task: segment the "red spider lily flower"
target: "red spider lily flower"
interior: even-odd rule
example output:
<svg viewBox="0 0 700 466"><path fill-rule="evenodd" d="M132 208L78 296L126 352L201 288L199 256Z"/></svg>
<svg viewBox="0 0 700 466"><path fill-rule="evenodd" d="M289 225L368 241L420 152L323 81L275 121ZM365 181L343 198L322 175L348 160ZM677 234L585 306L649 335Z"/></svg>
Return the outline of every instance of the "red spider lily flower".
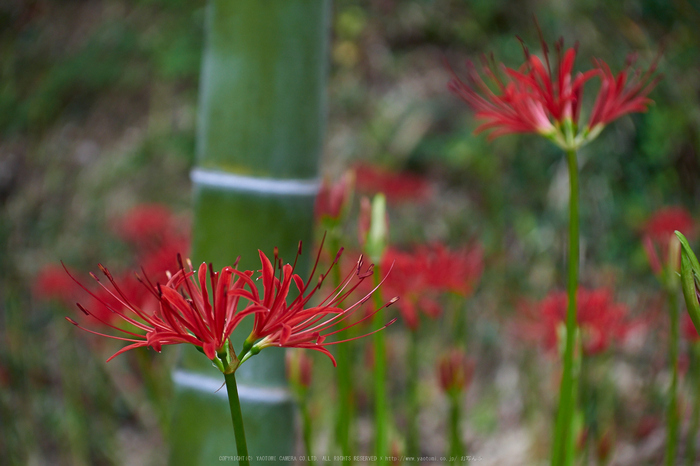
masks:
<svg viewBox="0 0 700 466"><path fill-rule="evenodd" d="M688 212L683 207L669 207L657 211L646 224L643 235L643 245L654 274L661 275L665 267L661 264L667 264L670 259L669 255L669 250L673 244L679 244L674 232L679 231L691 238L694 236L694 221ZM680 262L680 249L678 257L673 259L674 263L670 264L674 270L678 270Z"/></svg>
<svg viewBox="0 0 700 466"><path fill-rule="evenodd" d="M108 359L134 348L150 346L159 353L163 345L186 343L195 345L223 371L233 371L248 358L268 346L296 347L313 349L325 353L335 362L325 346L341 342L324 342L325 338L341 330L322 335L321 332L344 320L372 295L373 290L357 303L344 309L335 306L357 287L348 287L353 274L349 275L334 293L317 306L307 306L312 296L320 287L328 272L320 277L318 284L310 289L293 271L295 267L288 265L283 266L275 254L275 262L280 264L281 280L275 277L274 267L261 251L263 293L261 298L253 280L254 271L238 271L234 265L215 273L211 265L202 264L196 273L190 264L187 271L178 256L180 268L164 285L154 285L144 276L140 284L157 299L157 306L152 310L146 310L134 303L107 270L100 265L101 270L110 282L112 289L103 284L96 276L92 275L110 298L106 299L82 286L103 308L125 321L131 328L119 328L100 316L100 312L78 305L81 310L109 327L124 333L129 337L110 336L90 330L67 317L71 323L89 332L115 339L131 342ZM246 341L238 360L233 352L229 338L237 325L248 315L256 315L253 331ZM372 266L361 272L363 262L359 259L356 274L360 282L372 274ZM296 284L299 295L291 304L285 303L292 283ZM232 358L225 368L218 359L223 353ZM241 299L249 302L239 310ZM396 298L388 302L385 307L393 303ZM382 329L394 322L390 321Z"/></svg>
<svg viewBox="0 0 700 466"><path fill-rule="evenodd" d="M617 77L602 60L594 60L594 69L572 74L577 51L576 47L564 49L562 39L556 43L557 61L556 71L553 71L548 48L540 33L544 61L530 53L523 44L525 63L517 70L501 65L497 66L493 58L483 60L484 80L472 64L468 62L469 70L466 84L453 73L453 78L448 84L449 90L464 100L476 113L476 118L485 121L477 128L476 133L492 129L489 139L512 133L538 133L548 138L564 149L575 149L595 138L605 125L625 114L645 111L651 101L647 97L660 78L652 78L656 68L654 63L646 73L635 71L627 82L634 59L628 59L627 65ZM602 81L588 124L579 129L583 88L586 82L597 75Z"/></svg>
<svg viewBox="0 0 700 466"><path fill-rule="evenodd" d="M590 131L594 133L612 121L626 114L631 113L645 112L649 104L653 102L647 96L656 85L660 78L652 78L657 66L655 61L648 70L642 74L641 70L631 70L636 60L636 54L632 54L628 58L624 68L616 77L612 72L607 64L601 60L594 59L594 63L600 72L601 86L592 111L588 125Z"/></svg>
<svg viewBox="0 0 700 466"><path fill-rule="evenodd" d="M337 182L332 184L326 179L323 180L315 203L315 215L316 219L322 221L326 220L334 224L340 220L351 201L354 188L355 179L353 171L347 171Z"/></svg>
<svg viewBox="0 0 700 466"><path fill-rule="evenodd" d="M356 179L356 186L359 192L370 194L374 194L380 192L384 193L388 202L392 203L405 202L423 202L428 200L432 194L432 188L428 180L420 176L408 173L402 173L392 172L382 168L365 164L359 164L354 167Z"/></svg>
<svg viewBox="0 0 700 466"><path fill-rule="evenodd" d="M461 350L457 348L452 348L439 358L437 367L440 386L445 393L452 394L456 394L460 393L470 385L473 375L475 367L474 361L470 358Z"/></svg>
<svg viewBox="0 0 700 466"><path fill-rule="evenodd" d="M424 267L425 279L428 285L437 290L451 292L466 297L472 293L483 271L483 250L480 245L466 246L453 252L438 242L426 247L419 248L418 254L423 256L425 263Z"/></svg>
<svg viewBox="0 0 700 466"><path fill-rule="evenodd" d="M581 333L583 351L587 356L601 353L608 349L612 341L626 337L632 323L626 321L627 309L625 305L613 302L612 292L607 289L590 290L580 287L577 292L577 320ZM553 350L557 349L559 328L564 325L568 301L566 292L556 292L551 294L542 301L533 305L524 305L522 310L527 322L520 322L519 333L526 338L542 342L547 350Z"/></svg>
<svg viewBox="0 0 700 466"><path fill-rule="evenodd" d="M418 309L430 317L435 318L439 316L442 310L437 298L437 290L430 281L425 255L415 252L405 252L392 248L387 248L382 260L382 268L392 267L388 276L384 288L390 294L401 296L401 300L397 305L407 326L413 331L417 330L419 323Z"/></svg>
<svg viewBox="0 0 700 466"><path fill-rule="evenodd" d="M362 255L358 260L356 266L328 296L315 306L308 306L312 296L320 289L331 270L338 262L342 254L342 248L325 273L321 274L315 285L311 286L320 259L321 247L309 278L305 283L301 277L294 273L296 263L282 265L275 249L274 264L259 250L260 259L262 264L261 275L263 291L261 296L250 277L239 274L249 285L248 289L239 289L231 293L249 300L248 312L255 312L254 328L244 343L244 353L249 348L252 355L269 346L306 348L318 351L328 356L335 366L335 359L326 347L368 336L381 330L394 323L395 318L379 329L364 335L340 341L326 341L327 338L370 319L378 312L397 301L396 297L360 319L329 332L323 333L350 318L359 307L366 302L384 281L381 282L358 301L343 309L339 305L360 286L364 280L373 275L373 265L364 268ZM297 297L290 302L286 302L293 282ZM302 253L300 243L298 255ZM280 277L276 277L275 268Z"/></svg>

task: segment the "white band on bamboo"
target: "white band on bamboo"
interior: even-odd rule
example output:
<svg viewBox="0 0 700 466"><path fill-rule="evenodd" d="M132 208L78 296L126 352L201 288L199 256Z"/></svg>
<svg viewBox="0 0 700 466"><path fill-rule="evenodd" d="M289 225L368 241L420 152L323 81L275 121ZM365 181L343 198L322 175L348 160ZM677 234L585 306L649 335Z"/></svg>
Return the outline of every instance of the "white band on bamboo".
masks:
<svg viewBox="0 0 700 466"><path fill-rule="evenodd" d="M266 194L306 196L317 195L320 186L320 182L318 178L308 179L277 179L246 176L218 171L196 168L191 171L190 177L193 183L201 185L224 188L240 191L252 192Z"/></svg>
<svg viewBox="0 0 700 466"><path fill-rule="evenodd" d="M208 393L227 399L227 391L224 389L219 390L222 386L222 380L183 370L174 370L172 376L173 382L180 387ZM246 401L268 403L281 403L289 401L292 399L289 391L283 388L263 387L256 387L248 386L238 383L238 390L239 398Z"/></svg>

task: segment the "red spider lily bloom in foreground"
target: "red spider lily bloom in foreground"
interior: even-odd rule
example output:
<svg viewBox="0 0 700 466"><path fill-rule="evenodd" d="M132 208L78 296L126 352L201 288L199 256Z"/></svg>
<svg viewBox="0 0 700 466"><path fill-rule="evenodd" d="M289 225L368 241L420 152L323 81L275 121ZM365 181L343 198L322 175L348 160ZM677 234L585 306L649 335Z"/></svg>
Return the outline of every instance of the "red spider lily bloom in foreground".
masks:
<svg viewBox="0 0 700 466"><path fill-rule="evenodd" d="M678 251L678 257L674 258L669 257L669 251L672 244L679 244L674 232L679 231L691 239L694 235L694 222L691 216L684 208L678 207L668 207L655 212L644 229L643 244L650 264L654 273L658 275L662 273L664 268L662 264L666 264L670 260L675 261L671 265L674 270L678 270L680 262L680 248Z"/></svg>
<svg viewBox="0 0 700 466"><path fill-rule="evenodd" d="M238 271L234 266L226 266L219 272L215 272L211 265L202 264L195 273L190 264L186 270L179 258L180 269L163 285L153 285L145 276L141 283L157 299L158 307L152 311L147 311L132 303L107 270L100 265L101 270L112 285L112 290L93 276L116 303L101 299L84 287L100 304L130 325L134 331L115 326L99 318L99 314L78 304L83 313L94 317L110 327L125 333L127 337L107 335L86 329L70 318L71 323L92 333L115 339L131 342L108 359L134 348L149 346L160 352L163 345L186 343L195 345L224 372L232 372L243 362L267 346L310 348L327 354L335 362L325 346L341 342L324 342L325 338L338 332L320 333L345 319L370 297L373 291L351 306L343 309L336 306L365 279L371 275L371 266L363 272L361 257L354 273L349 274L338 289L316 306L307 306L311 296L318 290L328 273L321 275L316 286L309 287L310 279L306 283L294 272L294 266L283 266L275 254L275 263L279 262L283 275L280 280L274 276L274 268L267 257L261 252L263 292L260 296L253 280L254 271ZM253 331L246 341L240 354L236 357L229 338L238 324L248 315L254 315L255 321ZM288 305L287 300L292 281L300 295ZM229 358L225 367L219 363L224 357ZM353 278L357 278L356 284L349 286ZM387 303L385 307L393 303L396 298Z"/></svg>
<svg viewBox="0 0 700 466"><path fill-rule="evenodd" d="M541 39L544 61L529 52L523 44L525 63L517 70L502 65L498 68L493 59L484 59L483 73L486 80L476 71L474 64L468 63L469 69L466 84L453 73L453 78L448 85L449 90L464 100L476 113L476 118L484 121L475 132L491 130L490 139L510 133L538 133L545 136L564 149L575 149L595 138L608 123L628 113L644 112L652 101L646 97L660 79L652 77L656 68L655 62L645 73L632 69L635 60L632 55L623 69L616 77L603 60L594 60L594 69L572 74L577 51L576 47L563 50L563 40L556 42L557 62L556 71L552 68L546 43ZM579 129L583 88L584 83L597 76L602 82L587 124Z"/></svg>
<svg viewBox="0 0 700 466"><path fill-rule="evenodd" d="M627 307L622 304L614 303L611 290L605 289L591 290L579 287L577 294L577 320L581 333L583 352L587 355L597 354L605 351L614 340L624 338L627 334L632 324L626 321ZM522 308L528 322L521 321L518 331L527 339L541 341L547 350L556 350L560 328L564 325L568 300L566 292L555 292L546 297L543 301Z"/></svg>

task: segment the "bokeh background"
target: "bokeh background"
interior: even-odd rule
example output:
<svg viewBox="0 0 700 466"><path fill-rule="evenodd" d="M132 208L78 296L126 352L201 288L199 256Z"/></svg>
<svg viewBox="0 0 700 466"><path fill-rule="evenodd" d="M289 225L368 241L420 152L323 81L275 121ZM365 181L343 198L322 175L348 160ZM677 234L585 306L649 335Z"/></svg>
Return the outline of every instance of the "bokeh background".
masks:
<svg viewBox="0 0 700 466"><path fill-rule="evenodd" d="M647 68L660 52L659 69L664 78L651 95L655 103L647 113L623 117L580 152L582 271L581 283L590 288L607 286L628 309L634 334L595 361L593 376L603 388L592 403L613 439L613 464L656 464L662 454L664 391L668 383L663 300L640 241L645 224L657 209L680 205L696 217L700 198L700 4L691 0L574 1L335 0L328 88L329 116L322 171L332 179L359 163L423 179L429 194L389 202L391 244L401 248L436 241L455 247L476 241L485 247L484 272L477 290L465 306L471 327L469 352L476 362L476 376L466 399L465 436L470 452L483 456L485 464L536 464L546 458L556 389L556 358L519 337L519 307L522 300L536 300L564 287L568 190L566 164L559 149L539 137L512 135L488 142L485 135L472 134L477 124L466 105L447 91L451 65L458 75L465 73L464 61L490 53L513 68L523 62L519 35L534 53L541 51L533 14L549 44L562 36L568 46L578 42L578 69L587 69L593 56L604 60L619 72L630 52L638 53L638 65ZM77 311L49 292L40 272L63 261L86 280L98 262L123 271L138 267L140 249L119 227L133 208L156 203L171 211L169 231L188 234L199 68L203 42L204 0L7 0L0 3L0 447L0 464L164 464L168 429L169 372L177 351L124 356L104 365L114 347L72 327L62 318ZM427 321L423 329L423 450L439 455L444 449L445 398L438 391L430 355L440 349L440 322ZM330 364L319 358L315 384L317 430L332 418L327 409L333 397ZM400 360L403 338L398 324L388 332ZM682 398L685 426L694 389L686 382ZM319 455L333 452L333 445L319 432ZM358 247L352 219L345 234L348 247ZM360 422L358 438L370 436ZM401 376L391 385L400 394Z"/></svg>

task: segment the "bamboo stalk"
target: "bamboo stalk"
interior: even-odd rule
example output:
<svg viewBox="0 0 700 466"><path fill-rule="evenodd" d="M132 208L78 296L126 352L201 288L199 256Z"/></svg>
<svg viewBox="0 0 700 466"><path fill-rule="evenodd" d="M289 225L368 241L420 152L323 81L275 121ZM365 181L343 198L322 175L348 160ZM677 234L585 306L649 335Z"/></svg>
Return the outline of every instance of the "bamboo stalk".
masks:
<svg viewBox="0 0 700 466"><path fill-rule="evenodd" d="M210 0L208 4L205 47L202 63L197 141L197 165L193 171L194 203L193 262L214 262L214 268L232 264L240 256L240 269L260 269L257 250L271 254L275 246L285 261L294 261L300 239L308 250L311 246L314 198L317 190L318 162L322 146L325 116L325 97L330 1L288 0ZM232 442L225 393L214 393L207 385L211 379L221 380L202 355L185 347L180 368L174 374L176 393L173 429L170 441L170 464L213 464L236 453ZM293 404L284 378L284 351L269 349L256 356L241 367L236 374L251 464L273 465L274 461L258 461L257 456L278 457L293 454ZM251 328L245 324L231 336L236 352Z"/></svg>

